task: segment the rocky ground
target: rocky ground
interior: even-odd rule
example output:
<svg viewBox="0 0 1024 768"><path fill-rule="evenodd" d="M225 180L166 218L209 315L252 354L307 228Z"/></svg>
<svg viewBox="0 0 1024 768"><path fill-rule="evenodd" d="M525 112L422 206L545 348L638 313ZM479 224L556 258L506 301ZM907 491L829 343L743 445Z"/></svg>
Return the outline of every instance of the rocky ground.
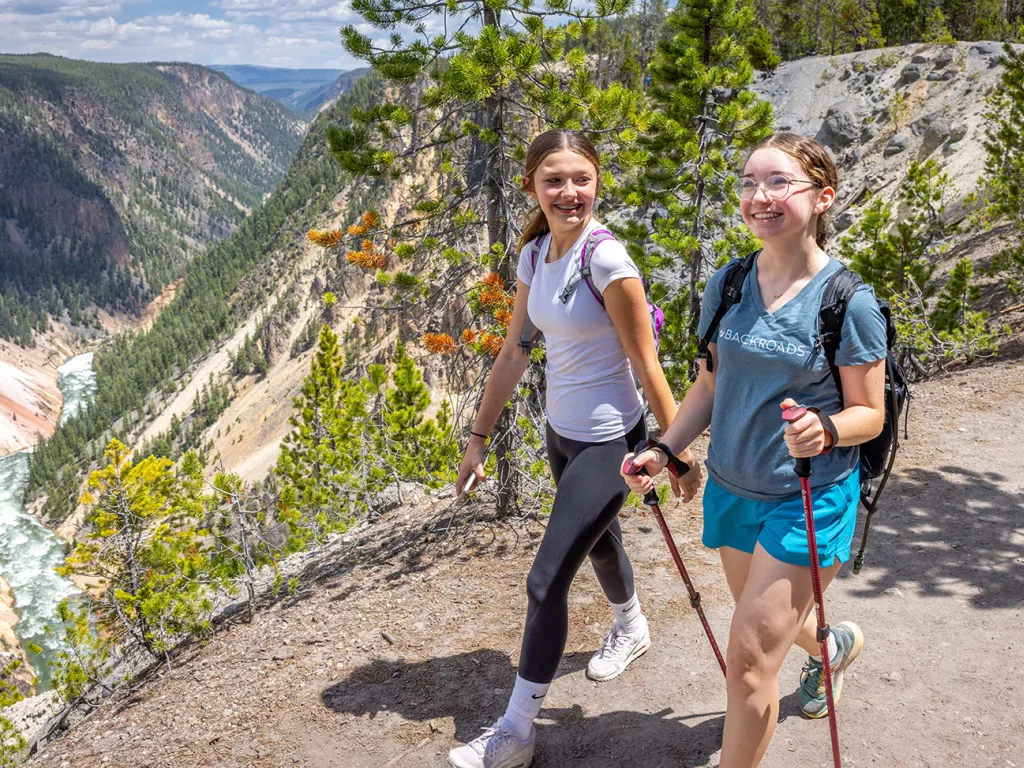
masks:
<svg viewBox="0 0 1024 768"><path fill-rule="evenodd" d="M513 683L525 603L524 578L543 531L543 521L495 522L484 506L452 505L450 498L417 496L361 531L338 539L303 563L299 591L274 602L250 624L238 624L184 653L132 697L112 700L28 762L31 767L210 766L373 768L444 765L446 751L500 715ZM1024 364L1005 362L948 375L915 388L907 440L874 530L865 570L857 577L845 571L827 596L830 619L854 618L866 629L867 648L849 672L838 720L846 766L1020 766L1024 752L1024 646L1019 639L1024 612L1024 477L1018 453L1024 441ZM609 613L590 570L581 572L570 599L571 625L567 654L538 724L537 768L633 766L713 766L721 737L725 699L724 683L652 518L632 509L624 513L624 529L654 636L653 648L620 679L600 685L587 681L582 670L609 623ZM796 693L801 656L793 651L782 672L782 720L763 766L829 766L828 727L798 717ZM699 505L668 507L668 517L721 643L727 640L731 605L715 553L700 547Z"/></svg>

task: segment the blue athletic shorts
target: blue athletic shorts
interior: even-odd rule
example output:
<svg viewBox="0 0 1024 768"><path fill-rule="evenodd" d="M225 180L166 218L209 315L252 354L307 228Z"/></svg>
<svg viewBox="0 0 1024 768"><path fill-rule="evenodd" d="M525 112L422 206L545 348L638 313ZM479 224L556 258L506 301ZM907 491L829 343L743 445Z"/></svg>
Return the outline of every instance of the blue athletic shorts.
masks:
<svg viewBox="0 0 1024 768"><path fill-rule="evenodd" d="M758 541L770 555L783 562L808 567L810 563L802 500L799 495L783 501L757 501L738 496L722 488L708 477L703 496L703 545L713 549L726 546L752 554ZM859 469L855 469L843 482L812 490L812 496L819 563L821 567L830 567L837 558L842 564L849 560L859 498Z"/></svg>

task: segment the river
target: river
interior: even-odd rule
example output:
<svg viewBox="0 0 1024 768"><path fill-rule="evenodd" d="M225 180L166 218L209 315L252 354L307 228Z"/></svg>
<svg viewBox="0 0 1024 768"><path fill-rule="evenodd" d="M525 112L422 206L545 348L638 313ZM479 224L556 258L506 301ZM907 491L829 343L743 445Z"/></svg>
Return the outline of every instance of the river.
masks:
<svg viewBox="0 0 1024 768"><path fill-rule="evenodd" d="M27 654L39 677L38 693L48 690L51 684L51 674L47 664L63 646L56 636L47 635L44 629L47 625L57 628L56 608L60 601L79 592L71 582L57 574L54 569L65 561L63 542L34 516L26 512L22 504L23 495L28 476L29 452L24 451L0 459L0 571L11 587L20 620L14 629L26 650L30 642L43 648L43 654ZM92 369L92 352L72 358L57 370L60 375L58 383L64 398L61 422L86 406L95 393L95 375Z"/></svg>

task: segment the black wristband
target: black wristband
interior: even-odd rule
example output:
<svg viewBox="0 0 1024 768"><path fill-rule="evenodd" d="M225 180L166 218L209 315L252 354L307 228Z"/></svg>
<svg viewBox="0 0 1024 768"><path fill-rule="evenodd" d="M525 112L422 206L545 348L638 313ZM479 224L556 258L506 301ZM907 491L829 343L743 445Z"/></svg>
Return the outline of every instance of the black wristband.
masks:
<svg viewBox="0 0 1024 768"><path fill-rule="evenodd" d="M489 437L489 435L485 435L471 430L469 432L470 435L478 437L486 441Z"/></svg>
<svg viewBox="0 0 1024 768"><path fill-rule="evenodd" d="M648 448L656 448L666 454L668 462L667 467L670 473L679 478L689 472L691 468L689 464L681 460L675 455L671 451L667 445L652 438L648 438L647 445Z"/></svg>
<svg viewBox="0 0 1024 768"><path fill-rule="evenodd" d="M838 446L839 438L837 430L829 415L814 406L806 409L817 416L822 426L832 437L832 442L829 447L822 451L820 455L826 455L834 448Z"/></svg>

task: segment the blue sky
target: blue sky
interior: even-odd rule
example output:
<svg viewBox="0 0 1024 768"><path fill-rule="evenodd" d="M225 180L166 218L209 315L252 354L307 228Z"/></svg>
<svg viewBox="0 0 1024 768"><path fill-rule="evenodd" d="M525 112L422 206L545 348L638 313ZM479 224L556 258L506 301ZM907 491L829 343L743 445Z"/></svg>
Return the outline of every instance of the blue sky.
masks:
<svg viewBox="0 0 1024 768"><path fill-rule="evenodd" d="M47 52L68 57L113 62L142 61L186 61L204 64L257 64L267 66L348 69L362 65L343 52L338 32L342 26L359 21L348 0L207 0L0 0L0 53ZM362 31L377 37L369 27L360 27Z"/></svg>

